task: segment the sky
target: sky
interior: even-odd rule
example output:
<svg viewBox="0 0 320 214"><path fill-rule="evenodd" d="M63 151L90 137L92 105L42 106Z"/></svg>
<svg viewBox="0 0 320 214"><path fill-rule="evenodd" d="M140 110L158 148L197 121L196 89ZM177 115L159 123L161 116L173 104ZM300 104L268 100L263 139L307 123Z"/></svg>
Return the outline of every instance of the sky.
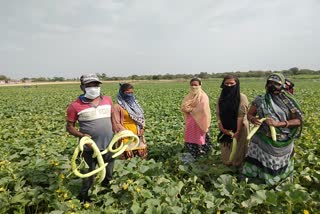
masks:
<svg viewBox="0 0 320 214"><path fill-rule="evenodd" d="M197 74L201 72L213 73L258 70L285 70L293 67L320 70L320 0L314 0L126 0L30 0L26 1L16 0L0 0L0 74L14 79L42 77L50 78L54 77L77 78L83 74L96 73L104 73L110 77L124 77L132 75L175 74Z"/></svg>

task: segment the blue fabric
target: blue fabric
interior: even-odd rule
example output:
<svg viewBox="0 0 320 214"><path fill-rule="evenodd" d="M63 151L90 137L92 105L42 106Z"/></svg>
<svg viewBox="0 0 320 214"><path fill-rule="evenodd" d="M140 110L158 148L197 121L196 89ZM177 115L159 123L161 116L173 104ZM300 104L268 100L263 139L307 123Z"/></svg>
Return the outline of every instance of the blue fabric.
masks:
<svg viewBox="0 0 320 214"><path fill-rule="evenodd" d="M144 113L141 107L133 94L125 94L121 92L119 92L117 96L117 101L120 106L126 110L127 110L130 117L132 119L137 122L137 124L141 127L139 128L143 127L145 121L144 114Z"/></svg>

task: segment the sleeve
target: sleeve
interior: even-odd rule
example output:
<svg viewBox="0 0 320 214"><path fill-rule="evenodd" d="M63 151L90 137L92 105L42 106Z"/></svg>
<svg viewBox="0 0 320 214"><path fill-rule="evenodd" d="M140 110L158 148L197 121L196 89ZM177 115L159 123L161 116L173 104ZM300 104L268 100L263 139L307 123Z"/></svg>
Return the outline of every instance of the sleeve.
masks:
<svg viewBox="0 0 320 214"><path fill-rule="evenodd" d="M220 116L219 103L219 97L216 102L216 117L218 124L220 121Z"/></svg>
<svg viewBox="0 0 320 214"><path fill-rule="evenodd" d="M76 122L78 118L77 112L76 111L73 105L71 104L70 104L67 109L66 114L67 114L66 117L67 121L74 122Z"/></svg>
<svg viewBox="0 0 320 214"><path fill-rule="evenodd" d="M260 95L256 97L255 98L252 102L251 105L255 106L257 108L261 105L263 97Z"/></svg>
<svg viewBox="0 0 320 214"><path fill-rule="evenodd" d="M112 117L112 123L113 131L116 133L120 132L120 131L125 129L122 123L123 123L123 111L120 105L119 104L115 104L114 106L113 104Z"/></svg>
<svg viewBox="0 0 320 214"><path fill-rule="evenodd" d="M248 100L246 96L247 95L241 94L240 98L240 102L238 114L238 118L244 118L248 111L248 104L249 106Z"/></svg>

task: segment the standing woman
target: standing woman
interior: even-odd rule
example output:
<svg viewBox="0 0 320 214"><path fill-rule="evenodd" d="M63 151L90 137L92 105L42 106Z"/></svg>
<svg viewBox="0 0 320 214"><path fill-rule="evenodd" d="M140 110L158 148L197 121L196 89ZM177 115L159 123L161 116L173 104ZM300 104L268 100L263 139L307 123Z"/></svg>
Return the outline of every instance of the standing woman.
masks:
<svg viewBox="0 0 320 214"><path fill-rule="evenodd" d="M248 110L248 100L245 94L240 93L240 83L238 78L233 75L229 74L224 77L221 86L222 90L217 102L216 109L216 115L220 132L218 136L218 140L220 144L221 152L221 157L222 161L225 165L230 166L241 167L245 158L247 150L247 138L249 127L248 122L246 117ZM232 143L234 137L237 141L237 146L235 154L232 160L229 160L230 155L232 148Z"/></svg>
<svg viewBox="0 0 320 214"><path fill-rule="evenodd" d="M285 90L289 93L293 95L294 95L294 86L295 86L293 82L288 79L285 79Z"/></svg>
<svg viewBox="0 0 320 214"><path fill-rule="evenodd" d="M134 95L134 87L129 83L120 84L119 91L117 97L117 104L114 105L114 114L112 119L114 132L117 133L121 131L126 129L131 131L138 136L140 140L140 145L136 148L128 149L119 157L122 159L129 159L133 157L138 156L144 159L148 158L147 157L147 146L145 142L144 132L145 126L145 119L143 110L136 99ZM128 142L128 139L124 139L124 143Z"/></svg>
<svg viewBox="0 0 320 214"><path fill-rule="evenodd" d="M292 175L294 168L294 162L293 158L294 152L294 138L299 137L301 132L302 120L302 113L300 108L294 97L285 91L285 80L283 75L274 73L269 76L265 85L266 93L256 97L251 106L248 113L248 120L255 125L260 125L260 127L251 139L249 148L242 173L245 177L252 178L257 178L267 184L273 185L285 178ZM275 127L276 131L276 141L273 141L269 127L270 125ZM258 119L262 118L267 118L262 124Z"/></svg>
<svg viewBox="0 0 320 214"><path fill-rule="evenodd" d="M181 109L184 116L185 124L184 138L186 149L194 158L197 158L199 155L207 153L211 147L207 133L210 125L211 119L211 115L209 103L209 99L207 95L201 88L201 80L197 78L193 78L190 82L190 90L189 94L185 96L182 102Z"/></svg>

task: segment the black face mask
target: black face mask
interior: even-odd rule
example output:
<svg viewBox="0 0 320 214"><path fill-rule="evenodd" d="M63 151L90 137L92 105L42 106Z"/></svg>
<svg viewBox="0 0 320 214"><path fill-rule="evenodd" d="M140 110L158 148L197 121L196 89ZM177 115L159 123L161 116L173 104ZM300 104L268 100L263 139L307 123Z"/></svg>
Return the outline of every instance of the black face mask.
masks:
<svg viewBox="0 0 320 214"><path fill-rule="evenodd" d="M234 90L235 90L236 86L237 85L229 86L223 85L222 89L223 87L223 92L224 94L228 94Z"/></svg>
<svg viewBox="0 0 320 214"><path fill-rule="evenodd" d="M276 91L280 91L280 88L279 88L274 85L270 85L267 87L267 91L270 93L274 93Z"/></svg>

